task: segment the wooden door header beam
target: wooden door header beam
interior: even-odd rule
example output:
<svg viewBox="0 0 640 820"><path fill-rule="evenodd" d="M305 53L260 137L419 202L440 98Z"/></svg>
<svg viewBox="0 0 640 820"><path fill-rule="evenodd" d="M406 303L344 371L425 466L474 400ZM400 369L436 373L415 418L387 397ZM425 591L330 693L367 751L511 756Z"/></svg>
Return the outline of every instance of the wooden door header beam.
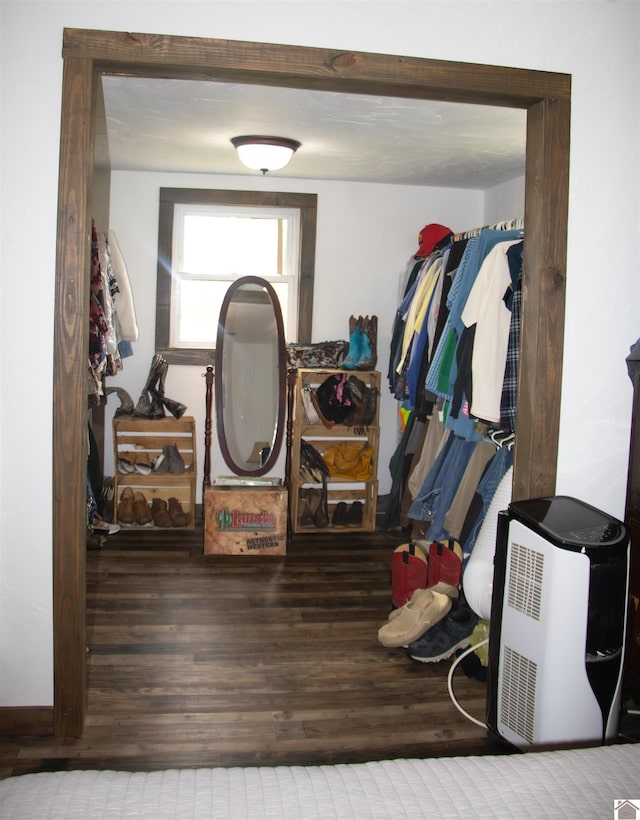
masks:
<svg viewBox="0 0 640 820"><path fill-rule="evenodd" d="M100 73L270 85L359 94L368 94L517 108L528 108L543 99L571 99L571 75L522 69L350 51L216 39L65 28L63 36L63 56L92 60Z"/></svg>

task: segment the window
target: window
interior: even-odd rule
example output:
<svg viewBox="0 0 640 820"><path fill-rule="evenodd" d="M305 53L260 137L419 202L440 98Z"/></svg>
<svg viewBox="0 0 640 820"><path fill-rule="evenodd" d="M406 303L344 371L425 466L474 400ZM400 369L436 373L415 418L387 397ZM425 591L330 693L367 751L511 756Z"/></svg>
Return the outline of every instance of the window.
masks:
<svg viewBox="0 0 640 820"><path fill-rule="evenodd" d="M156 326L156 348L173 364L208 364L213 362L218 317L223 298L232 281L244 275L261 276L272 284L280 300L287 341L310 341L311 337L317 197L309 194L162 188L160 192Z"/></svg>

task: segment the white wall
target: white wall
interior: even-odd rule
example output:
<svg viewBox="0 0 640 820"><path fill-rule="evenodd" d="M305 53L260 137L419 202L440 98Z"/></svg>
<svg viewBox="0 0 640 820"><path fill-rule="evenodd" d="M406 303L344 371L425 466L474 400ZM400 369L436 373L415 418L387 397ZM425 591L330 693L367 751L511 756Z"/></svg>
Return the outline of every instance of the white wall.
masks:
<svg viewBox="0 0 640 820"><path fill-rule="evenodd" d="M280 179L274 175L260 180L260 189L310 193L318 195L318 208L313 323L313 341L348 339L349 315L378 315L378 367L382 372L379 492L387 493L392 480L388 466L397 442L397 405L390 392L385 378L388 362L394 313L401 279L408 259L418 249L418 233L427 222L439 222L459 231L483 224L484 193L453 189ZM144 384L155 347L155 312L159 187L248 188L252 180L246 177L138 172L113 172L111 176L111 223L126 261L134 294L140 337L134 345L135 356L125 359L123 372L108 382L126 388L135 402ZM170 366L166 384L166 394L188 405L188 414L195 416L199 449L204 438L204 367ZM111 417L119 404L115 396L107 402L105 474L113 474L112 442L110 431ZM212 476L227 473L214 435ZM200 457L197 483L199 499L201 495L203 461ZM284 476L284 453L273 473Z"/></svg>
<svg viewBox="0 0 640 820"><path fill-rule="evenodd" d="M63 26L154 32L339 48L511 66L570 73L573 81L566 329L557 490L581 498L619 517L623 512L627 463L631 388L623 358L640 334L639 280L640 228L638 193L640 72L638 2L588 2L326 2L135 2L1 2L1 82L2 102L0 366L0 706L52 704L51 477L51 380L62 34ZM341 315L326 325L326 335L334 335L344 325ZM332 307L330 296L315 306L319 316ZM402 249L414 245L414 229L408 227ZM338 229L329 213L318 230ZM386 268L396 270L400 253L393 252Z"/></svg>
<svg viewBox="0 0 640 820"><path fill-rule="evenodd" d="M495 186L485 191L484 208L484 224L494 224L503 220L512 219L524 216L525 182L525 176L517 178Z"/></svg>

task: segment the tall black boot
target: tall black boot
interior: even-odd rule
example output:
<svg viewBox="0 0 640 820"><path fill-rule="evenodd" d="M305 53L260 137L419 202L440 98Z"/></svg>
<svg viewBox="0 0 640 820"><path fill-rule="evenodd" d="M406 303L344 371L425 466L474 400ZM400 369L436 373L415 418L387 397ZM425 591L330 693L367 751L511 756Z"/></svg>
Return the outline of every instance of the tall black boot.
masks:
<svg viewBox="0 0 640 820"><path fill-rule="evenodd" d="M165 362L165 366L161 371L157 388L150 391L154 401L158 402L166 408L176 419L180 419L186 410L186 405L165 396L165 379L169 364Z"/></svg>
<svg viewBox="0 0 640 820"><path fill-rule="evenodd" d="M161 395L158 394L158 387L164 380L168 367L168 362L163 357L158 369L157 383L153 382L148 391L151 398L151 408L149 418L154 419L165 418L165 413L164 406Z"/></svg>
<svg viewBox="0 0 640 820"><path fill-rule="evenodd" d="M152 399L150 392L151 388L155 386L159 379L162 367L166 364L164 357L156 353L153 358L152 362L146 383L140 395L134 411L135 416L146 418L156 418L164 416L164 408ZM158 414L161 409L161 416Z"/></svg>

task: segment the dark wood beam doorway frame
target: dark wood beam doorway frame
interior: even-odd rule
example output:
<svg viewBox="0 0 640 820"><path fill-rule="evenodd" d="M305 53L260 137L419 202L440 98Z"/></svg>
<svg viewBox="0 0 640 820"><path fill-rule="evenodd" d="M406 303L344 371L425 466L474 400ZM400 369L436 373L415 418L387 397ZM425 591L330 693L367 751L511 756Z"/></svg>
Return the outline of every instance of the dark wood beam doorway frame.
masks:
<svg viewBox="0 0 640 820"><path fill-rule="evenodd" d="M61 736L81 736L86 713L85 556L86 429L87 425L86 376L90 250L90 196L92 179L95 100L98 77L103 74L224 81L520 108L527 110L526 188L525 199L526 255L523 279L521 370L518 397L518 439L514 460L514 499L550 494L555 491L564 326L570 118L570 76L562 74L388 55L237 41L73 29L64 29L54 340L53 426L53 477L54 689L53 732Z"/></svg>

